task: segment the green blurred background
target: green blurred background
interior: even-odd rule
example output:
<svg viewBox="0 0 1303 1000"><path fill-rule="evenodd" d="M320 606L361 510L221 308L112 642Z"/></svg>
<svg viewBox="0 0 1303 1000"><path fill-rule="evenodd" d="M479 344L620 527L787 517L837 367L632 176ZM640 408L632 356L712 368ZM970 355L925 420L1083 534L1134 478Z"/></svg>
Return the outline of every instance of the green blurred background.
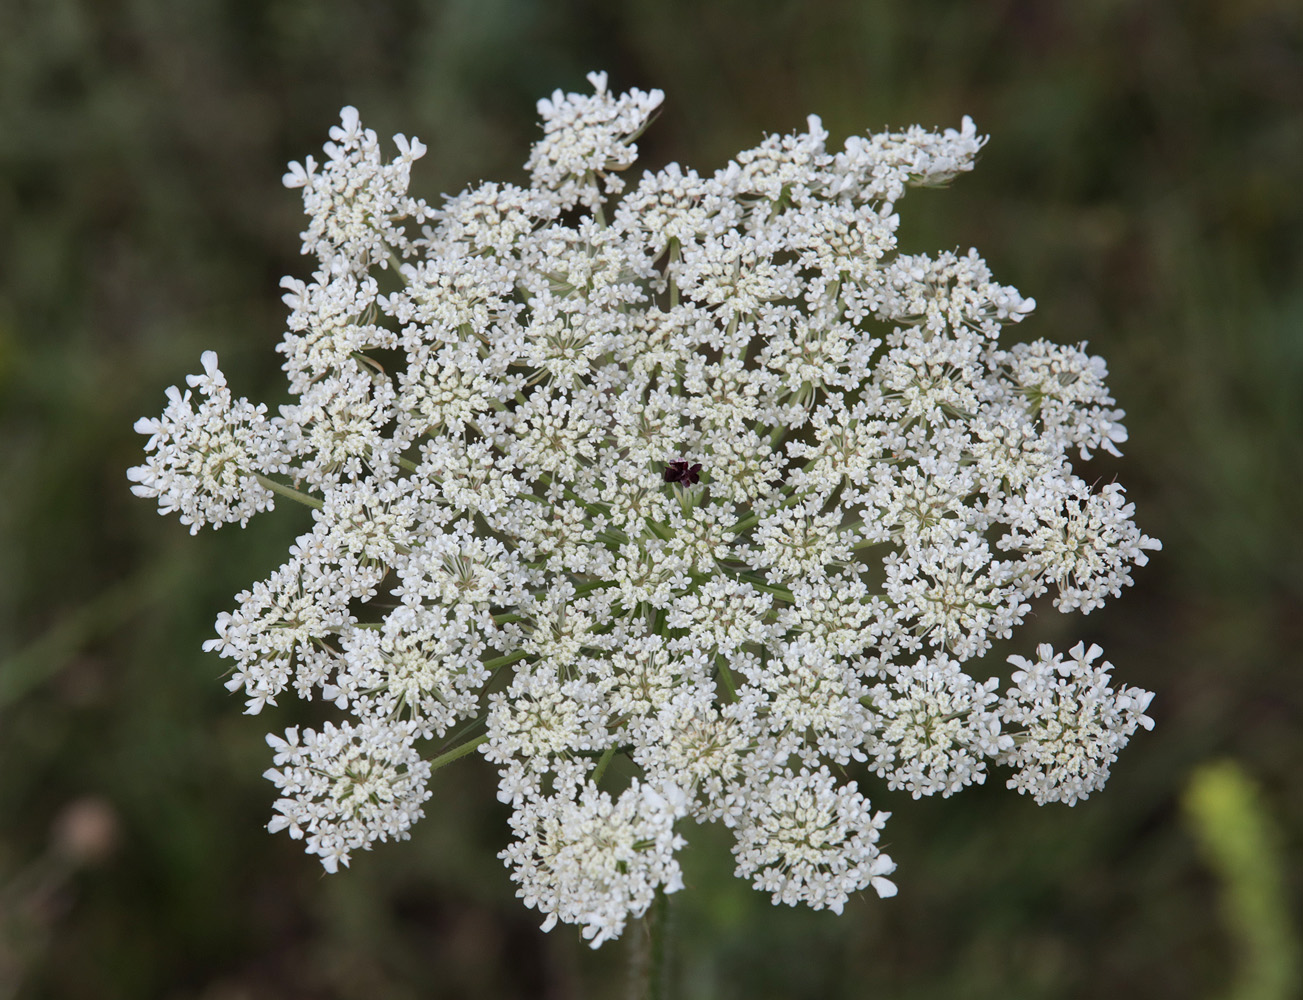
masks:
<svg viewBox="0 0 1303 1000"><path fill-rule="evenodd" d="M1126 459L1091 462L1085 475L1126 483L1142 528L1166 543L1128 595L1088 618L1040 615L1015 643L1099 641L1122 680L1155 690L1156 731L1133 741L1104 793L1075 808L1039 807L992 782L950 801L916 801L867 789L893 816L885 834L899 866L897 899L856 899L843 916L775 908L731 875L726 840L699 829L685 858L690 889L674 899L672 968L687 998L1285 997L1298 995L1295 937L1303 853L1303 702L1298 675L1303 618L1303 8L1296 0L972 0L960 2L597 0L2 0L0 25L0 997L209 999L622 996L626 943L591 954L569 927L542 935L495 858L508 834L488 768L473 758L441 773L414 840L355 857L352 871L329 878L285 836L269 837L266 730L292 724L293 712L246 718L199 646L234 593L275 566L308 519L293 509L197 538L129 494L124 470L141 456L132 421L161 411L163 394L216 348L238 395L281 402L279 276L310 271L298 254L299 199L278 184L285 162L317 151L344 103L382 134L416 133L430 145L412 186L431 199L481 179L520 180L539 98L605 67L615 87L663 87L667 104L640 144L649 167L675 159L704 170L817 111L835 137L906 124L955 125L966 112L992 137L976 170L945 191L912 191L900 206L907 250L978 247L998 275L1041 303L1018 337L1087 342L1107 358L1131 434Z"/></svg>

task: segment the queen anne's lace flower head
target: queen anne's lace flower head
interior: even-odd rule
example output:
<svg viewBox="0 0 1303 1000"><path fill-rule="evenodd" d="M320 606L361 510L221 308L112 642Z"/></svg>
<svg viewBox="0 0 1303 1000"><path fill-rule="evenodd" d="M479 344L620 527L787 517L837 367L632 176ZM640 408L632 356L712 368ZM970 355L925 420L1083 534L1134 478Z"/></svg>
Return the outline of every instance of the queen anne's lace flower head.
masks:
<svg viewBox="0 0 1303 1000"><path fill-rule="evenodd" d="M192 527L245 521L281 494L309 504L314 520L278 569L240 594L207 646L233 662L228 684L255 714L287 691L330 704L348 719L274 737L275 819L332 871L378 839L405 838L422 811L431 770L476 749L497 768L515 839L503 853L524 902L601 944L682 881L676 856L687 818L733 829L737 871L778 902L836 909L865 887L892 896L892 860L877 847L888 814L872 809L860 784L947 797L1007 766L1011 789L1070 805L1102 786L1120 748L1147 718L1148 692L1113 685L1097 646L1014 658L1013 688L969 672L995 640L1010 638L1039 598L1085 614L1119 594L1158 543L1138 531L1121 485L1091 486L1072 471L1071 456L1117 451L1127 437L1097 356L1044 341L1000 347L1002 329L1028 317L1035 302L996 282L977 252L906 255L896 252L897 204L908 187L941 185L971 168L984 142L973 125L851 138L835 153L817 117L799 134L770 137L707 178L673 163L627 184L639 136L663 100L660 91L613 94L595 73L591 95L557 93L538 105L544 129L528 160L529 187L487 183L432 206L406 193L422 144L397 135L394 161L347 107L320 162L292 163L284 183L303 192L312 278L283 281L291 319L280 348L293 400L275 415L231 395L211 351L185 393L171 388L163 416L136 424L149 439L132 488Z"/></svg>

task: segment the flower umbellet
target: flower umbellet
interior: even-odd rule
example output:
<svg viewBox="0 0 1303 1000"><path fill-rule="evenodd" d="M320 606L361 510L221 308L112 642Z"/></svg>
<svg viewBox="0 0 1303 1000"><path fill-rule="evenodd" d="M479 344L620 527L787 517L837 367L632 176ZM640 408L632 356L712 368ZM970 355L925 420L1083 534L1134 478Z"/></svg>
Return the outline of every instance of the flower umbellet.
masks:
<svg viewBox="0 0 1303 1000"><path fill-rule="evenodd" d="M406 838L430 796L431 771L475 750L497 768L514 838L502 853L525 903L601 944L682 881L676 856L690 820L722 822L734 832L737 872L779 902L840 910L854 891L893 895L893 862L878 846L886 818L863 793L878 782L917 796L953 794L1005 767L1009 786L1040 801L1074 803L1102 786L1119 749L1147 718L1150 693L1114 684L1097 646L1012 658L1012 680L978 679L970 670L1043 599L1086 614L1118 594L1159 543L1139 532L1121 486L1088 486L1071 463L1127 439L1100 357L1045 341L1001 347L1001 329L1026 320L1035 303L994 280L977 252L909 255L896 250L897 204L909 186L937 186L970 169L984 141L972 125L855 137L831 153L818 117L801 133L769 137L709 177L673 164L628 183L637 138L663 99L660 91L615 94L593 73L593 94L556 94L538 104L544 132L527 160L528 186L486 183L433 206L408 194L409 171L425 147L400 135L392 161L347 107L322 160L292 164L284 183L301 191L309 221L302 250L318 262L310 279L285 278L288 332L280 345L293 402L274 413L232 395L211 351L161 417L136 424L149 439L132 488L192 528L246 520L286 496L308 503L313 521L278 568L237 596L206 647L226 658L250 714L290 693L330 704L340 720L271 737L274 820L331 871L377 840Z"/></svg>

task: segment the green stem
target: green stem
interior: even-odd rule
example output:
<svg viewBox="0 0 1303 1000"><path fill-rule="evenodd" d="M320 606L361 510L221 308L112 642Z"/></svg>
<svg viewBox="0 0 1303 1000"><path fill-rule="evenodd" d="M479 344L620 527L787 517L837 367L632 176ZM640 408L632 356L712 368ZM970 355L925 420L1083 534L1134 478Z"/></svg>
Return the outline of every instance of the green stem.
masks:
<svg viewBox="0 0 1303 1000"><path fill-rule="evenodd" d="M658 890L650 911L648 924L649 976L648 1000L665 1000L669 993L667 962L667 943L669 927L669 898L663 890Z"/></svg>
<svg viewBox="0 0 1303 1000"><path fill-rule="evenodd" d="M630 982L630 997L634 1000L667 1000L670 994L667 971L668 905L668 895L659 888L651 905L640 923L633 945Z"/></svg>
<svg viewBox="0 0 1303 1000"><path fill-rule="evenodd" d="M529 655L525 650L519 650L513 653L492 659L482 661L482 666L491 671L518 661Z"/></svg>
<svg viewBox="0 0 1303 1000"><path fill-rule="evenodd" d="M680 292L675 279L671 276L669 279L669 303L670 309L676 308L679 303ZM679 262L680 256L680 245L677 237L673 237L670 241L669 246L670 250L669 255L669 259L671 264ZM667 267L667 275L670 269Z"/></svg>
<svg viewBox="0 0 1303 1000"><path fill-rule="evenodd" d="M666 525L663 525L653 519L647 518L644 523L648 532L659 540L671 540L674 536L674 531Z"/></svg>
<svg viewBox="0 0 1303 1000"><path fill-rule="evenodd" d="M260 474L255 474L255 477L261 485L275 493L314 509L320 509L323 505L321 500Z"/></svg>
<svg viewBox="0 0 1303 1000"><path fill-rule="evenodd" d="M755 589L775 595L790 604L795 604L795 599L790 589L770 584L761 578L752 574L732 569L726 566L720 565L720 569L730 574L739 581L748 583Z"/></svg>
<svg viewBox="0 0 1303 1000"><path fill-rule="evenodd" d="M730 702L737 702L736 684L727 662L727 658L723 656L716 656L716 665L721 679L728 692Z"/></svg>
<svg viewBox="0 0 1303 1000"><path fill-rule="evenodd" d="M592 780L595 785L599 783L610 761L613 757L616 750L616 746L612 745L605 750L600 758L592 776Z"/></svg>
<svg viewBox="0 0 1303 1000"><path fill-rule="evenodd" d="M745 531L758 524L761 519L761 515L757 513L753 513L740 520L730 528L735 534L740 534Z"/></svg>
<svg viewBox="0 0 1303 1000"><path fill-rule="evenodd" d="M480 746L488 741L489 737L486 733L434 758L429 761L431 771L436 770L475 751Z"/></svg>
<svg viewBox="0 0 1303 1000"><path fill-rule="evenodd" d="M864 550L887 544L887 542L878 540L866 539L852 545L852 551L858 552Z"/></svg>
<svg viewBox="0 0 1303 1000"><path fill-rule="evenodd" d="M601 580L593 580L573 585L576 596L584 595L590 593L595 590L601 589L615 585L615 581Z"/></svg>

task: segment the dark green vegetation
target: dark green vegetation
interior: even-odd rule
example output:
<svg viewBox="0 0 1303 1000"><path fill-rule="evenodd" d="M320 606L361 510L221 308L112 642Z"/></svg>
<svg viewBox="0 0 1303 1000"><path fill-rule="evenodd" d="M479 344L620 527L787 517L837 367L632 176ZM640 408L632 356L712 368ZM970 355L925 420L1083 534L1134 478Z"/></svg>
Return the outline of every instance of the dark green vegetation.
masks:
<svg viewBox="0 0 1303 1000"><path fill-rule="evenodd" d="M201 999L617 996L623 988L624 944L590 956L571 927L541 935L495 857L508 836L488 767L472 759L441 772L414 841L356 857L352 872L329 878L287 838L263 832L272 797L263 733L297 721L284 712L248 719L218 682L219 661L198 648L235 592L273 567L308 517L289 506L251 525L193 537L129 494L124 469L140 460L134 418L154 413L207 347L217 350L237 394L279 402L280 274L307 274L297 254L298 198L278 185L285 161L316 151L345 102L382 134L417 133L431 148L413 183L427 197L483 178L520 179L537 98L606 67L616 88L662 86L666 108L641 142L646 166L676 159L703 170L816 111L835 136L907 123L952 126L967 112L993 137L976 170L946 191L912 191L901 205L907 250L979 247L996 274L1041 303L1017 335L1089 343L1107 358L1131 434L1125 460L1096 459L1085 476L1126 482L1141 526L1167 545L1124 599L1085 619L1044 610L1016 643L1098 641L1124 681L1155 690L1156 732L1137 736L1103 794L1073 809L1037 806L992 783L951 800L914 802L865 789L894 815L886 829L901 895L857 900L842 917L779 909L732 877L725 842L700 829L686 860L690 890L672 901L673 967L687 997L920 998L1214 997L1244 973L1230 895L1188 829L1181 795L1198 763L1230 756L1254 779L1280 842L1278 875L1297 914L1303 813L1303 13L1295 0L902 3L645 0L410 0L381 4L303 0L5 0L0 11L0 997Z"/></svg>

